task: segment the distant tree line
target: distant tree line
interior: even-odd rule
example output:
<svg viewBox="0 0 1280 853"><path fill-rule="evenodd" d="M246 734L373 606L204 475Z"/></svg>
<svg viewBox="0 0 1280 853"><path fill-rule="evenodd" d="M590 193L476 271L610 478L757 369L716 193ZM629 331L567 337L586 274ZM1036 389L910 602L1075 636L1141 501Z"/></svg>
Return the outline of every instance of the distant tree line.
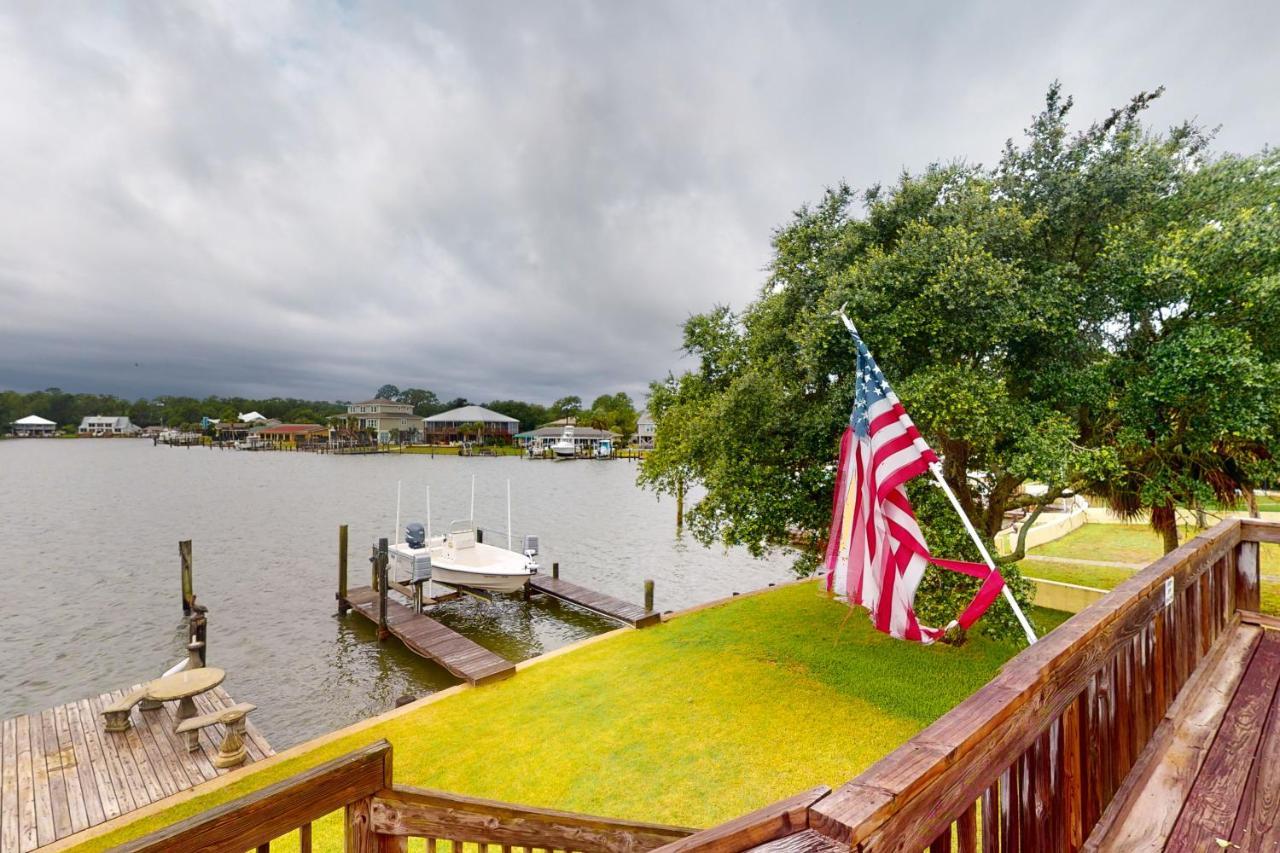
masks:
<svg viewBox="0 0 1280 853"><path fill-rule="evenodd" d="M203 417L219 420L235 420L239 414L254 411L286 423L324 423L329 416L347 412L347 401L314 401L291 398L258 399L214 396L203 397L169 396L131 400L108 394L71 393L56 387L34 392L0 391L0 433L5 432L11 422L34 413L73 431L84 417L93 415L128 416L135 425L179 427L199 423ZM580 425L613 430L627 436L635 433L637 413L629 395L622 393L598 396L589 408L584 408L580 397L568 396L547 405L516 400L494 400L480 405L519 420L522 432L563 417L576 417ZM412 404L416 415L424 417L470 404L465 397L442 401L430 390L415 388L400 389L388 384L379 388L374 397Z"/></svg>

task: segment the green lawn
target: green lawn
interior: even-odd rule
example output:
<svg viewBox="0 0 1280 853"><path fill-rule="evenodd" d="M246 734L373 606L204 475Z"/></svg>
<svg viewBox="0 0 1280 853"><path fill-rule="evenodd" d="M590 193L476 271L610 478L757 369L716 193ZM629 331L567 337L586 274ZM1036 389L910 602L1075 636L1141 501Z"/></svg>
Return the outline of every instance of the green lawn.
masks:
<svg viewBox="0 0 1280 853"><path fill-rule="evenodd" d="M1148 563L1162 555L1161 538L1146 525L1087 524L1056 541L1029 550L1032 555L1084 560ZM1026 560L1019 563L1020 572L1028 576L1110 590L1137 570L1123 566L1098 566L1036 560ZM1263 577L1261 585L1261 611L1280 615L1280 581L1268 580L1266 576L1280 574L1280 545L1262 544L1260 558ZM1184 531L1184 540L1186 534L1195 535L1195 530Z"/></svg>
<svg viewBox="0 0 1280 853"><path fill-rule="evenodd" d="M723 821L819 783L837 785L854 776L989 680L1021 646L975 638L962 647L924 646L894 640L871 630L864 613L827 599L812 582L742 598L641 631L629 631L526 669L504 682L462 692L253 775L240 783L181 805L78 849L104 849L385 736L394 744L396 781L478 796L631 819L700 826ZM336 815L317 823L317 850L341 849L340 826ZM1066 615L1036 610L1032 617L1043 631L1056 626Z"/></svg>

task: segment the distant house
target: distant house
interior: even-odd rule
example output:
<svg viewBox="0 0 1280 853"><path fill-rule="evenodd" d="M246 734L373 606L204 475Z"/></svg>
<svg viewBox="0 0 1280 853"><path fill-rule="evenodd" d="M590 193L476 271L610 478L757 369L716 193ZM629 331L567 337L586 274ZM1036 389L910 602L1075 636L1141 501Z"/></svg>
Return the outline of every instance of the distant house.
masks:
<svg viewBox="0 0 1280 853"><path fill-rule="evenodd" d="M495 438L508 444L518 432L519 423L517 419L477 405L468 405L424 418L423 423L426 440L435 443L446 443L464 440L462 428L473 426L478 423L482 425L480 432L483 438ZM471 439L477 438L475 432L468 432L464 438Z"/></svg>
<svg viewBox="0 0 1280 853"><path fill-rule="evenodd" d="M250 433L261 428L279 425L279 420L261 418L263 419L248 421L239 420L235 421L228 420L212 422L216 441L235 441L242 440L248 437Z"/></svg>
<svg viewBox="0 0 1280 853"><path fill-rule="evenodd" d="M250 411L252 412L238 414L238 420L243 423L247 423L262 422L268 420L265 416L256 411Z"/></svg>
<svg viewBox="0 0 1280 853"><path fill-rule="evenodd" d="M531 431L520 433L515 436L516 443L536 453L541 453L561 438L564 432L564 425L561 420ZM578 452L594 451L601 441L609 440L615 446L621 438L619 434L611 431L585 427L574 426L573 441ZM571 418L568 425L572 425Z"/></svg>
<svg viewBox="0 0 1280 853"><path fill-rule="evenodd" d="M647 410L638 415L636 433L632 439L632 444L641 449L653 449L656 435L656 422Z"/></svg>
<svg viewBox="0 0 1280 853"><path fill-rule="evenodd" d="M348 405L347 421L354 421L359 428L373 430L378 443L390 443L397 440L401 442L412 442L418 439L422 431L422 420L413 414L413 405L385 399L376 398Z"/></svg>
<svg viewBox="0 0 1280 853"><path fill-rule="evenodd" d="M270 426L265 426L253 430L252 434L260 440L276 445L284 445L298 447L310 447L328 444L330 430L326 427L313 424L277 424Z"/></svg>
<svg viewBox="0 0 1280 853"><path fill-rule="evenodd" d="M128 416L106 416L84 416L78 429L78 433L83 436L103 437L108 436L132 436L137 435L141 432L140 428L132 423Z"/></svg>
<svg viewBox="0 0 1280 853"><path fill-rule="evenodd" d="M16 437L50 437L55 434L57 427L55 422L32 414L11 423L11 432Z"/></svg>

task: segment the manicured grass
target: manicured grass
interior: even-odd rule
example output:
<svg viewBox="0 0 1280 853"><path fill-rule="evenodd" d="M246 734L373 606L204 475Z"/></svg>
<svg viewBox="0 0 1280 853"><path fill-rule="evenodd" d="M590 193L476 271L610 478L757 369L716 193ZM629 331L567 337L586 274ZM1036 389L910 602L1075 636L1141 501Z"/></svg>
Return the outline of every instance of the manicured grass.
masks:
<svg viewBox="0 0 1280 853"><path fill-rule="evenodd" d="M1162 555L1162 544L1159 536L1147 526L1098 523L1086 525L1051 543L1032 549L1029 553L1060 558L1142 563L1149 563ZM1026 560L1018 564L1023 575L1110 590L1137 570L1123 566L1098 566L1036 560ZM1260 609L1265 613L1280 614L1280 581L1269 579L1280 572L1280 545L1262 544L1260 559L1262 576ZM1194 536L1195 530L1184 531L1184 536Z"/></svg>
<svg viewBox="0 0 1280 853"><path fill-rule="evenodd" d="M1019 562L1018 568L1024 576L1080 585L1100 589L1111 589L1135 573L1135 569L1119 566L1096 566L1035 560Z"/></svg>
<svg viewBox="0 0 1280 853"><path fill-rule="evenodd" d="M922 646L894 640L871 630L865 614L828 599L812 582L745 597L641 631L626 631L522 671L505 682L461 692L250 776L241 782L139 822L82 849L104 849L384 737L393 742L396 781L460 793L623 818L696 826L712 825L820 783L838 785L862 771L989 680L1021 646L975 638L962 647ZM341 827L334 815L316 824L317 849L341 849ZM1036 610L1031 617L1043 631L1057 625L1066 615Z"/></svg>

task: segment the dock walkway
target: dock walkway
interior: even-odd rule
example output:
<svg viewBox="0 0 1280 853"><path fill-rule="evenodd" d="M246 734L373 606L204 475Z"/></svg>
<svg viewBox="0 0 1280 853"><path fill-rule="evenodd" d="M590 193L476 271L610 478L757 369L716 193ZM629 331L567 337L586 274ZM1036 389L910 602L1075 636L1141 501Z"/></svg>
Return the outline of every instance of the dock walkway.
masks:
<svg viewBox="0 0 1280 853"><path fill-rule="evenodd" d="M135 687L0 721L0 853L23 853L54 842L230 772L213 764L225 731L221 723L201 729L198 751L188 752L184 737L175 733L177 702L168 702L156 710L143 711L135 706L131 714L132 726L124 732L104 732L101 709L133 691ZM246 719L247 764L275 754L262 734ZM236 704L221 687L194 698L201 715Z"/></svg>
<svg viewBox="0 0 1280 853"><path fill-rule="evenodd" d="M646 610L642 607L555 577L537 575L530 579L529 586L534 590L560 599L611 619L625 623L636 628L642 628L657 624L662 620L659 612Z"/></svg>
<svg viewBox="0 0 1280 853"><path fill-rule="evenodd" d="M456 676L476 685L507 678L515 673L515 665L511 662L436 621L388 597L387 606L387 629L414 653L435 661ZM351 608L377 625L379 620L378 607L378 594L370 586L349 589L345 599Z"/></svg>

